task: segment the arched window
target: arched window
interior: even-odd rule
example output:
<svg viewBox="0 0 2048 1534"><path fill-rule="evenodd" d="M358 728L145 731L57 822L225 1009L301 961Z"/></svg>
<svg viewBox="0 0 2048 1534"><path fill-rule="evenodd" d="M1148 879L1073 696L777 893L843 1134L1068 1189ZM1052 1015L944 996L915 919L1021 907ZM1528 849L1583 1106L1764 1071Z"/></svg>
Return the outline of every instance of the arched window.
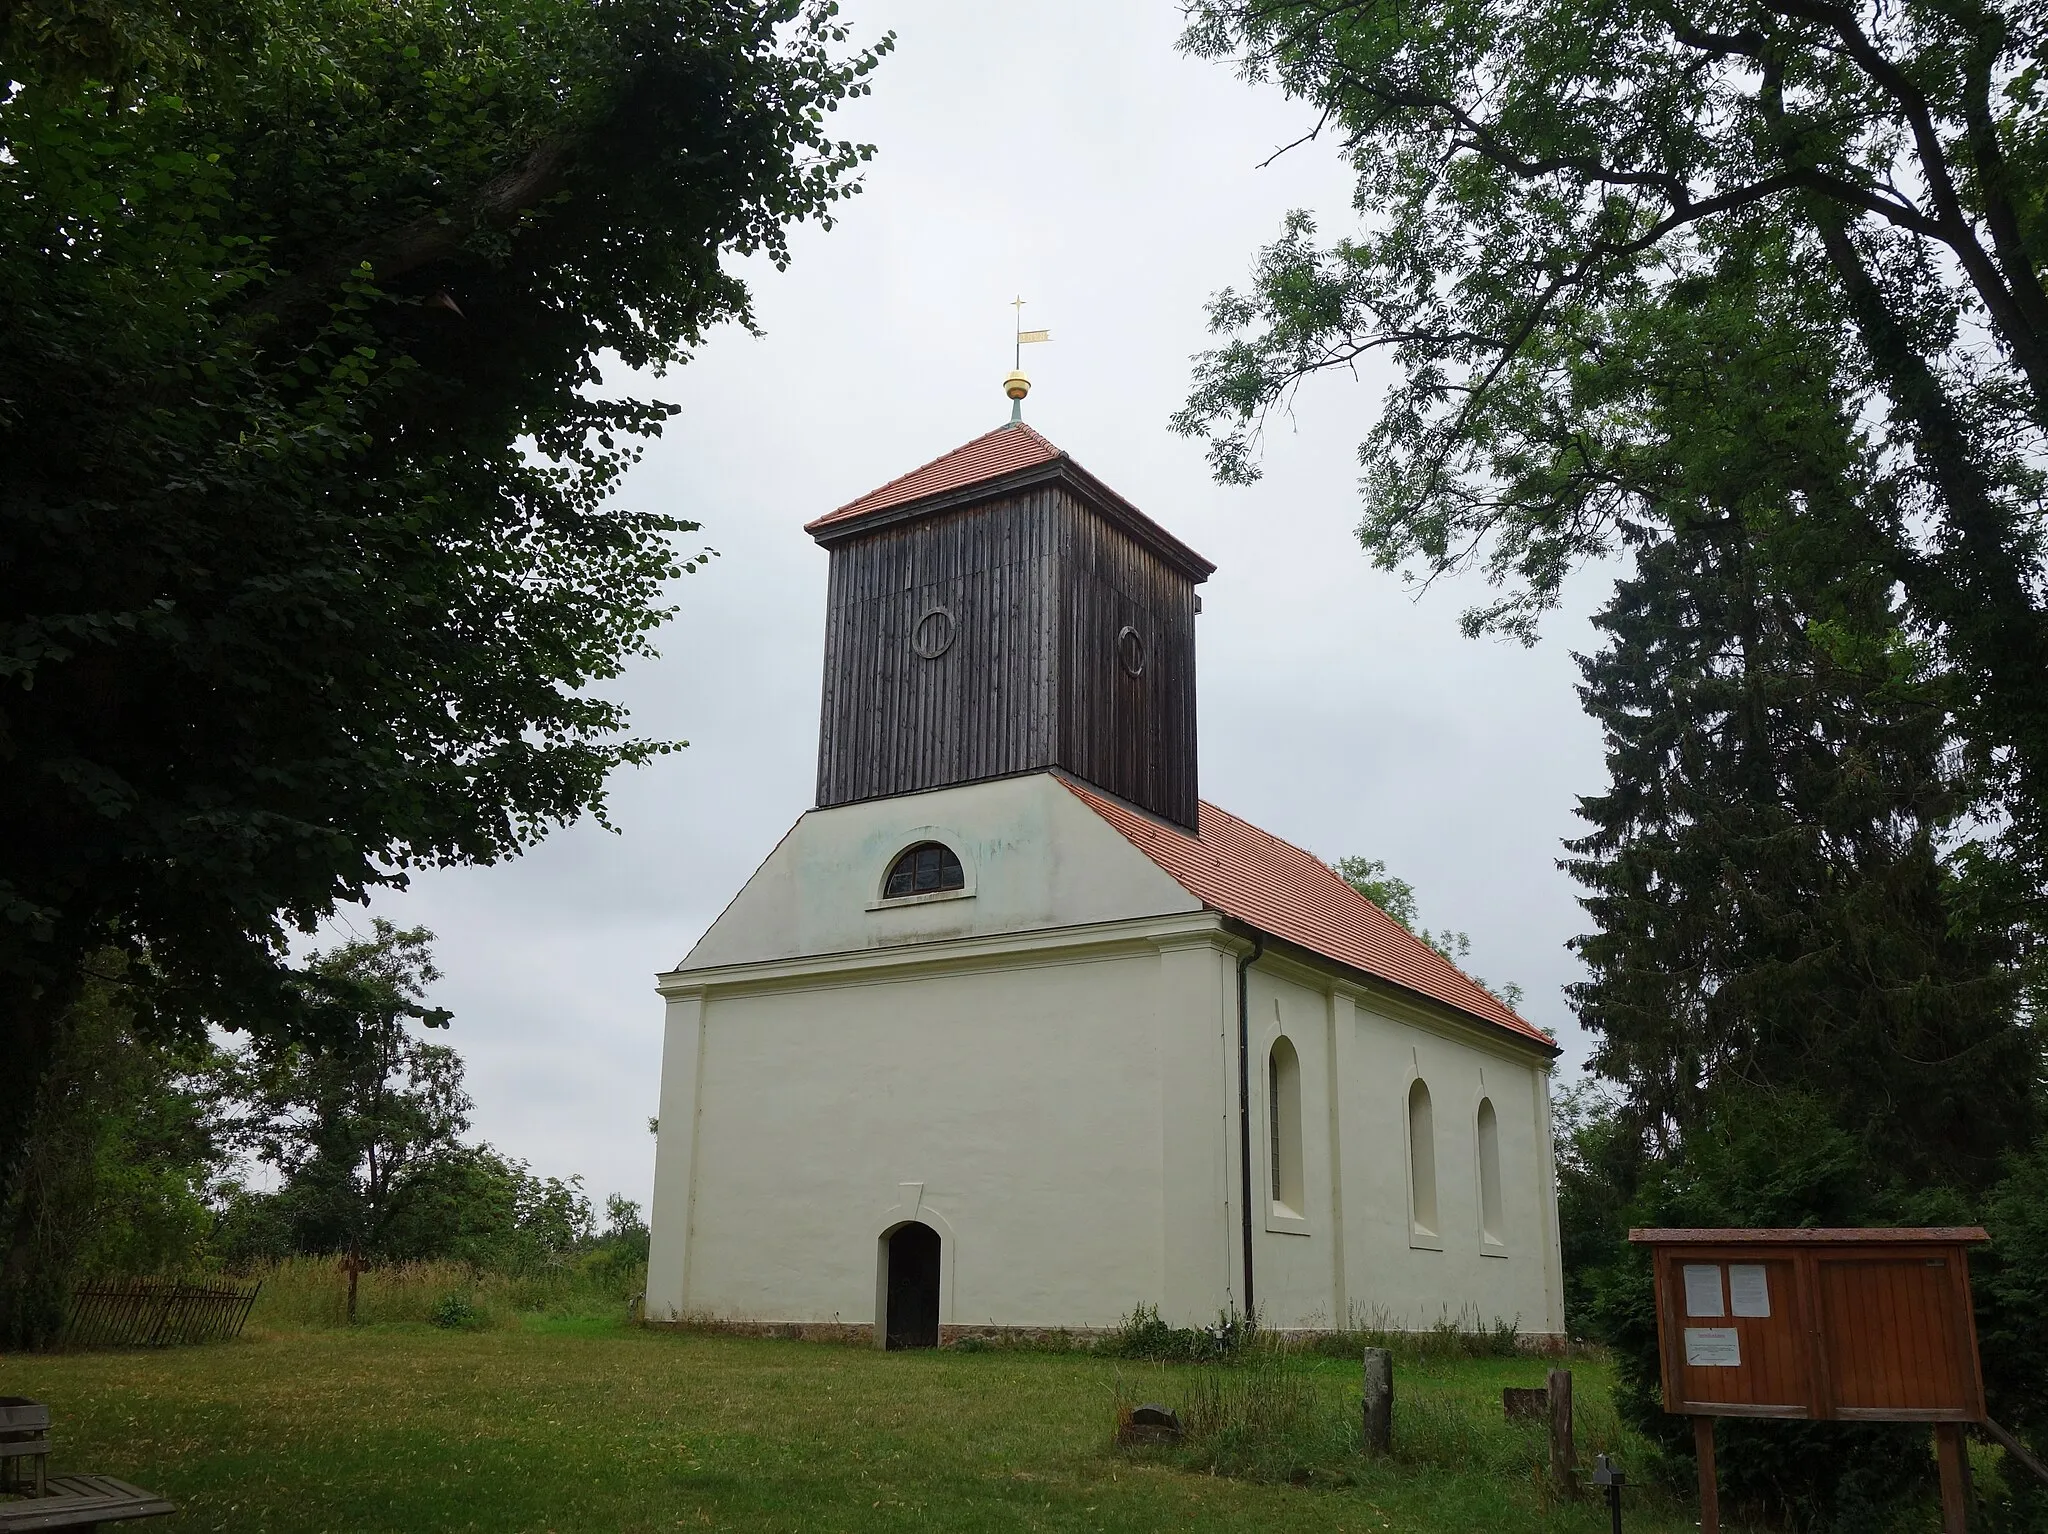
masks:
<svg viewBox="0 0 2048 1534"><path fill-rule="evenodd" d="M1432 1104L1427 1085L1419 1078L1412 1084L1408 1097L1408 1117L1412 1228L1415 1236L1435 1239L1439 1228L1438 1217Z"/></svg>
<svg viewBox="0 0 2048 1534"><path fill-rule="evenodd" d="M1476 1138L1480 1193L1481 1232L1484 1243L1495 1246L1504 1245L1504 1224L1501 1185L1497 1115L1489 1099L1482 1099L1478 1109Z"/></svg>
<svg viewBox="0 0 2048 1534"><path fill-rule="evenodd" d="M1275 1041L1270 1052L1268 1076L1271 1194L1275 1214L1299 1219L1304 1211L1300 1070L1298 1055L1292 1043L1283 1037Z"/></svg>
<svg viewBox="0 0 2048 1534"><path fill-rule="evenodd" d="M948 848L937 842L925 842L903 852L891 867L884 888L884 898L898 898L947 891L961 890L964 886L964 872L958 857Z"/></svg>

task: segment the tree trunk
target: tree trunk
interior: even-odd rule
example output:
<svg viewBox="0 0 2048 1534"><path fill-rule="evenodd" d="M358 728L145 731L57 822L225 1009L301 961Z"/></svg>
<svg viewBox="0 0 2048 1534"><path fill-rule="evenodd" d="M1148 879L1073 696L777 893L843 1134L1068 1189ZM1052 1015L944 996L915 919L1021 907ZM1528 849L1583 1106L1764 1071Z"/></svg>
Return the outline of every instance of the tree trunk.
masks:
<svg viewBox="0 0 2048 1534"><path fill-rule="evenodd" d="M1893 572L1922 616L1940 627L1950 656L1979 688L1990 706L1983 733L2012 752L2019 779L2007 805L2036 870L2048 859L2040 806L2048 785L2048 672L2039 659L2048 648L2048 616L2034 597L2032 534L2000 500L1970 428L1888 304L1857 251L1839 209L1816 208L1815 226L1844 293L1852 320L1896 411L1911 433L1916 461L1940 494L1946 538L1928 555L1902 548L1893 561Z"/></svg>
<svg viewBox="0 0 2048 1534"><path fill-rule="evenodd" d="M32 994L26 985L8 986L7 1013L12 1023L5 1070L0 1070L0 1351L38 1346L52 1340L63 1319L63 1299L68 1273L49 1271L49 1262L38 1259L43 1212L31 1182L36 1121L44 1086L58 1062L66 1031L66 1015L74 998Z"/></svg>

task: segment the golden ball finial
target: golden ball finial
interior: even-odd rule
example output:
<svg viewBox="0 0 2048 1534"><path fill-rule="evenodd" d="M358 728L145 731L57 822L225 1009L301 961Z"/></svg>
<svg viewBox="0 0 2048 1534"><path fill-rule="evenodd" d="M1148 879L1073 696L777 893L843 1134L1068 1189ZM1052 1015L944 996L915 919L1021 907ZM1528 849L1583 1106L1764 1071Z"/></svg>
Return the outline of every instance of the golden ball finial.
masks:
<svg viewBox="0 0 2048 1534"><path fill-rule="evenodd" d="M1009 399L1021 402L1029 393L1031 386L1029 378L1021 371L1013 370L1007 376L1004 382L1004 392Z"/></svg>

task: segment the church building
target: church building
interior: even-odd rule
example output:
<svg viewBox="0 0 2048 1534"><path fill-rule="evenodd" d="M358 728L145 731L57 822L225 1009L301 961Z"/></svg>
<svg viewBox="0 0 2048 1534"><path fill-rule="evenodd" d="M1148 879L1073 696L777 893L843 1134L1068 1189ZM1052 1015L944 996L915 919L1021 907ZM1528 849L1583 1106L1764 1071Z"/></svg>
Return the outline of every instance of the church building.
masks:
<svg viewBox="0 0 2048 1534"><path fill-rule="evenodd" d="M1557 1046L1311 855L1198 798L1195 627L1210 563L1031 428L1017 419L809 524L830 563L816 798L682 962L658 978L666 1010L647 1318L762 1323L873 1337L877 1346L926 1346L988 1329L1108 1328L1141 1304L1183 1327L1249 1311L1277 1329L1509 1321L1537 1337L1564 1331L1547 1072Z"/></svg>

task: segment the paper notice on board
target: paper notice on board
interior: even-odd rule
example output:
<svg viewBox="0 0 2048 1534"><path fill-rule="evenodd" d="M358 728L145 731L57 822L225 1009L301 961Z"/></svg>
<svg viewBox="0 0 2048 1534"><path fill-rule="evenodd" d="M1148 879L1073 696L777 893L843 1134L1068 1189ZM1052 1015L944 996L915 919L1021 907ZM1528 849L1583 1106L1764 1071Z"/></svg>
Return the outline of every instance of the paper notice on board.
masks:
<svg viewBox="0 0 2048 1534"><path fill-rule="evenodd" d="M1739 1333L1733 1328L1686 1328L1684 1333L1686 1364L1696 1367L1741 1367Z"/></svg>
<svg viewBox="0 0 2048 1534"><path fill-rule="evenodd" d="M1767 1270L1763 1264L1731 1264L1728 1270L1730 1314L1737 1317L1767 1317L1771 1315Z"/></svg>
<svg viewBox="0 0 2048 1534"><path fill-rule="evenodd" d="M1726 1314L1723 1304L1720 1268L1718 1264L1685 1264L1683 1268L1683 1282L1685 1297L1685 1314L1690 1317L1719 1317Z"/></svg>

